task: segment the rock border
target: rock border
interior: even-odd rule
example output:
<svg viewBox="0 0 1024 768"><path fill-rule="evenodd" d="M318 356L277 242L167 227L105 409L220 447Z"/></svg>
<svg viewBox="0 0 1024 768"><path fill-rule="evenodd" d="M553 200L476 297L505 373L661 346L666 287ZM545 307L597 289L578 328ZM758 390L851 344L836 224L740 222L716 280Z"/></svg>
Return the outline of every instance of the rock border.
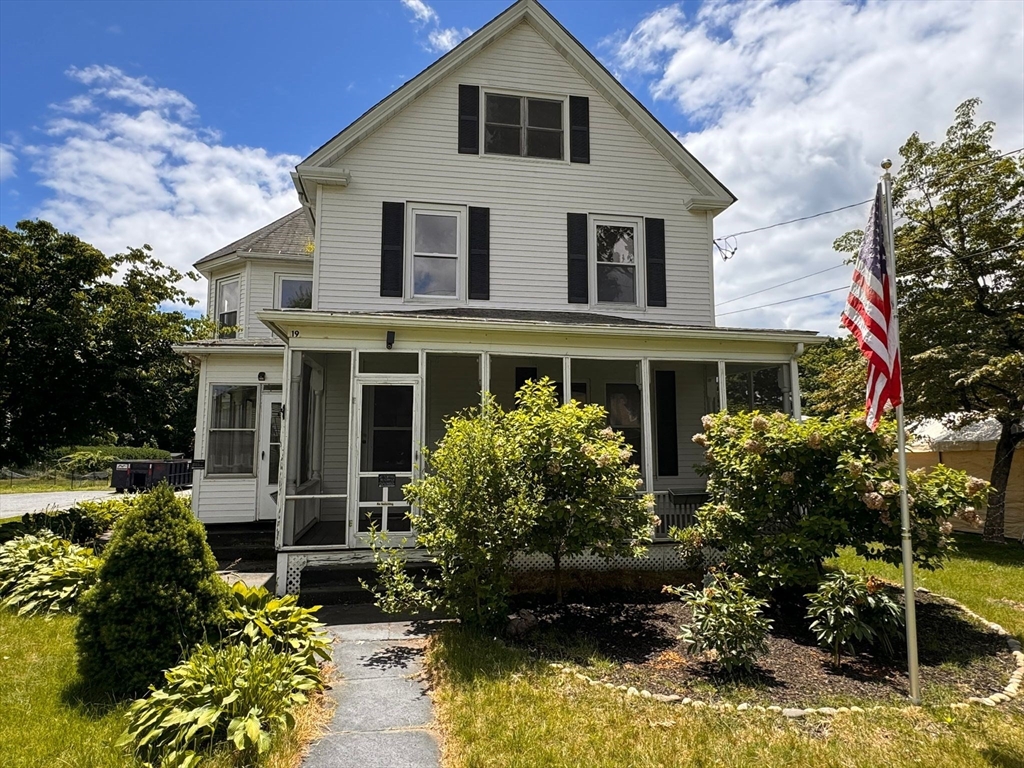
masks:
<svg viewBox="0 0 1024 768"><path fill-rule="evenodd" d="M626 698L637 697L678 705L721 712L772 712L793 719L816 714L829 716L847 712L860 713L885 710L901 711L918 708L914 706L880 705L862 708L857 706L806 708L754 705L745 702L740 704L724 703L720 704L683 697L675 694L654 694L645 689L605 682L589 677L569 665L553 662L548 666L564 675L571 675L576 679L593 687L603 687ZM1020 642L999 624L987 620L952 598L936 595L941 600L956 607L989 629L1006 638L1008 649L1015 660L1016 668L1011 674L1009 682L1002 691L986 697L970 697L965 701L932 707L939 708L963 709L975 705L994 707L1018 697L1024 684L1024 651ZM931 592L923 587L915 591L927 594Z"/></svg>

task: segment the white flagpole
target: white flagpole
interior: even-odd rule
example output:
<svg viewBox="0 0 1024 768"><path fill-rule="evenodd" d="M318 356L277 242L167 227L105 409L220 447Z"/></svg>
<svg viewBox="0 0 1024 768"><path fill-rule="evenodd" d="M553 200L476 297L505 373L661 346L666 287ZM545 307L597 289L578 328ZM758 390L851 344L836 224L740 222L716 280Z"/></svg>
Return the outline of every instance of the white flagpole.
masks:
<svg viewBox="0 0 1024 768"><path fill-rule="evenodd" d="M913 569L913 547L907 488L907 478L905 424L902 402L896 409L898 429L898 457L900 492L903 579L905 596L905 616L910 696L911 702L916 705L921 704L918 656L915 593ZM894 222L892 200L892 178L889 170L892 164L888 158L880 164L884 171L882 178L885 209L884 217L890 286L890 293L894 331L896 336L896 349L899 350L899 329L898 320L895 265Z"/></svg>

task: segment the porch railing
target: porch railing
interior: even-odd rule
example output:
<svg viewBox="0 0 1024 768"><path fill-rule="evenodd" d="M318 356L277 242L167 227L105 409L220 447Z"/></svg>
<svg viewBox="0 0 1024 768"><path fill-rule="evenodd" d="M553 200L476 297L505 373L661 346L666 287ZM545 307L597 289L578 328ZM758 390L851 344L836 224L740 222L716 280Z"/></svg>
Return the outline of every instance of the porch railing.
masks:
<svg viewBox="0 0 1024 768"><path fill-rule="evenodd" d="M708 501L708 494L703 491L686 489L654 491L655 503L655 513L661 521L655 529L653 537L655 541L664 541L669 539L669 531L673 528L686 528L694 523L696 510Z"/></svg>

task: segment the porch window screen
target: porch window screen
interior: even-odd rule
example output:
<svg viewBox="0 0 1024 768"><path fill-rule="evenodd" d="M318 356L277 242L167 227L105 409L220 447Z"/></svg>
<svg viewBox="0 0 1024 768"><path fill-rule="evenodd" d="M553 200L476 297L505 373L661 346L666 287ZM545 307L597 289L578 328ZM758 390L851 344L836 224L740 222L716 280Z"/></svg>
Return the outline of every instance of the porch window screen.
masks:
<svg viewBox="0 0 1024 768"><path fill-rule="evenodd" d="M207 454L207 473L212 474L253 474L256 430L257 390L256 386L213 385L210 427Z"/></svg>

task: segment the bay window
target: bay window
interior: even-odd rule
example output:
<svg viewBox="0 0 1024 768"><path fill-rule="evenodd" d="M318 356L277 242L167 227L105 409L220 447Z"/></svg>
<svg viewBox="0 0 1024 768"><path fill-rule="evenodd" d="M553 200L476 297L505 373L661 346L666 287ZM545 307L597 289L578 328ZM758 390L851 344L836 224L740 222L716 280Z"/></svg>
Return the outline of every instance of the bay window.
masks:
<svg viewBox="0 0 1024 768"><path fill-rule="evenodd" d="M236 338L238 319L240 281L238 276L219 280L216 284L215 308L218 338Z"/></svg>
<svg viewBox="0 0 1024 768"><path fill-rule="evenodd" d="M252 474L254 466L257 402L257 386L213 385L212 389L210 425L207 452L207 474Z"/></svg>

